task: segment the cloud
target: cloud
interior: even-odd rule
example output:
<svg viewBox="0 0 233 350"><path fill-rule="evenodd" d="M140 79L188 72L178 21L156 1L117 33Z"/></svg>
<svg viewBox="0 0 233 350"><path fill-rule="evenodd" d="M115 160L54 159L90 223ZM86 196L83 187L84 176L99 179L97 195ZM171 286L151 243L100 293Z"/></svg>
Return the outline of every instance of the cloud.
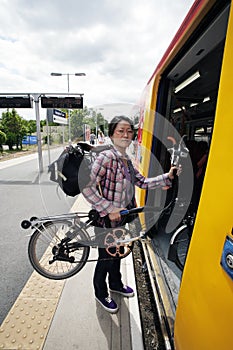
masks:
<svg viewBox="0 0 233 350"><path fill-rule="evenodd" d="M1 57L0 62L1 84L0 93L19 92L67 92L67 76L57 77L50 77L51 72L71 73L80 72L85 72L87 77L77 77L70 75L70 92L84 93L84 104L90 107L97 105L109 103L136 103L146 83L152 74L192 4L192 0L161 1L149 0L142 2L138 0L119 1L101 0L92 1L70 0L65 1L57 0L50 1L40 0L2 0L0 18L1 23L0 36L0 43ZM34 111L26 111L27 115L34 117Z"/></svg>

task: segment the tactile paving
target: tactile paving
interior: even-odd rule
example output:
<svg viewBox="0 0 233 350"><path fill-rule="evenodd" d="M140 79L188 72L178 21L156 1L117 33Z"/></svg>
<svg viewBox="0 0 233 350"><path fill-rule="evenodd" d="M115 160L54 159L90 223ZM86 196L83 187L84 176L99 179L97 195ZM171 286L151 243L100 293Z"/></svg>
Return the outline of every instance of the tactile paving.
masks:
<svg viewBox="0 0 233 350"><path fill-rule="evenodd" d="M43 345L47 335L63 289L65 281L58 281L46 279L34 271L1 326L0 331L0 349L9 350L23 349L24 350L38 350L43 349Z"/></svg>

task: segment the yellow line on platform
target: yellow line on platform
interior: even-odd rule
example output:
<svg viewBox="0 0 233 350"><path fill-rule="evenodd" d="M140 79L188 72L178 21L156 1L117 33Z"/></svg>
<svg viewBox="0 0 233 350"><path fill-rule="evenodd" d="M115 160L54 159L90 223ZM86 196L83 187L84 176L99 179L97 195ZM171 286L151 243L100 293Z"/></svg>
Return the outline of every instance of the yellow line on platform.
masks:
<svg viewBox="0 0 233 350"><path fill-rule="evenodd" d="M31 276L2 324L0 330L0 349L9 350L23 349L32 350L38 350L42 349L54 315L63 289L65 282L64 280L60 281L50 280L40 276L37 272L33 272Z"/></svg>
<svg viewBox="0 0 233 350"><path fill-rule="evenodd" d="M34 271L3 322L0 329L0 349L9 350L16 350L20 349L25 350L41 350L43 347L61 296L66 280L50 280L40 275L35 271ZM70 211L72 212L80 210L88 211L90 207L82 196L78 196L78 197Z"/></svg>

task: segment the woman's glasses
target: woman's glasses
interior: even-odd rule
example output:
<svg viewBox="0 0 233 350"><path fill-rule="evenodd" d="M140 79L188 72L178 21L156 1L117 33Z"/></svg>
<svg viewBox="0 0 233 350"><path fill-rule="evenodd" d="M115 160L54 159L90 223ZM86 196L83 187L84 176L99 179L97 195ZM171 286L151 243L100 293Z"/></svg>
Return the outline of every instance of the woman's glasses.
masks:
<svg viewBox="0 0 233 350"><path fill-rule="evenodd" d="M116 129L115 132L116 134L122 137L126 134L130 136L134 135L133 134L133 130L129 129L130 130L120 129Z"/></svg>

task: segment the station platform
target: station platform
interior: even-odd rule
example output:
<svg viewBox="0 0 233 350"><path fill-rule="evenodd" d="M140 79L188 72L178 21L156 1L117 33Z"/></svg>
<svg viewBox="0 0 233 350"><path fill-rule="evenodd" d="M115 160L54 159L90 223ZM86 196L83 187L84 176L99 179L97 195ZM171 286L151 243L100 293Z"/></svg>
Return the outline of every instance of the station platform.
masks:
<svg viewBox="0 0 233 350"><path fill-rule="evenodd" d="M120 307L117 314L111 314L104 310L94 297L93 284L93 276L96 262L88 262L78 274L67 280L57 281L46 279L34 271L2 324L0 330L0 349L9 350L21 349L26 350L70 350L74 349L87 350L144 350L143 339L133 263L132 254L121 261L122 282L129 285L135 290L135 296L131 298L126 298L115 293L111 295ZM90 209L89 205L80 194L71 211L85 211ZM97 255L97 249L92 247L90 258L94 260Z"/></svg>

